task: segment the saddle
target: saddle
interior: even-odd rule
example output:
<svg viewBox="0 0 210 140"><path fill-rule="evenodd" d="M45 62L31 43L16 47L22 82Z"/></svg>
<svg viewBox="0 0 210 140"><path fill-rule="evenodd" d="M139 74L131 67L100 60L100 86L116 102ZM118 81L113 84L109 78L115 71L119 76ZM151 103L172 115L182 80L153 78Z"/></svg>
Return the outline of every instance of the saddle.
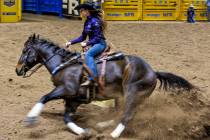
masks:
<svg viewBox="0 0 210 140"><path fill-rule="evenodd" d="M96 96L100 95L103 97L105 96L104 92L105 86L105 81L106 65L107 61L111 61L120 60L124 58L126 56L121 52L110 52L110 50L111 48L109 44L102 53L95 57L95 63L98 64L102 63L102 66L99 73L100 73L99 78L97 79L95 79L94 83L91 84L83 88L86 88L86 100L88 101L91 99L97 99L101 100ZM75 53L75 55L71 57L65 62L56 67L52 73L52 75L54 75L59 71L63 69L68 66L78 63L81 63L83 66L84 71L83 72L82 81L85 81L86 79L89 75L93 77L93 75L91 71L88 67L84 62L84 58L83 57L88 48L83 48L83 53Z"/></svg>
<svg viewBox="0 0 210 140"><path fill-rule="evenodd" d="M105 96L104 92L105 86L105 81L106 65L107 61L109 61L120 60L124 58L124 54L121 52L110 52L111 47L108 45L102 53L95 57L95 63L98 64L102 63L102 66L99 73L100 73L99 77L98 79L94 79L94 83L93 83L87 86L89 87L87 93L87 100L88 98L89 97L93 97L91 98L99 100L101 99L103 100ZM83 67L85 71L84 71L83 76L83 80L84 82L89 75L93 77L93 75L91 71L85 63L83 63ZM86 47L84 51L86 51L88 50Z"/></svg>

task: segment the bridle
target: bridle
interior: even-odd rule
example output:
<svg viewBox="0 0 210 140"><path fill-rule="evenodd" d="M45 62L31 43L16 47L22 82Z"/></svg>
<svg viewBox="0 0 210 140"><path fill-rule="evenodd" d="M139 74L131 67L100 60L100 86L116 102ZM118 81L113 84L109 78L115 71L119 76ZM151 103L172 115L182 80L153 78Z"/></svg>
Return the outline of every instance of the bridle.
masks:
<svg viewBox="0 0 210 140"><path fill-rule="evenodd" d="M38 52L40 51L37 51L36 47L32 46L29 47L32 48L41 58L43 62L42 62L39 64L33 69L28 70L28 71L32 71L28 74L26 73L28 72L24 73L23 78L25 78L29 77L38 71L38 68L39 70L42 66L47 64L54 56L59 55L61 54L57 53L61 50L62 50L62 48L56 53L51 56L45 60L45 58ZM30 49L25 59L26 62L30 53Z"/></svg>

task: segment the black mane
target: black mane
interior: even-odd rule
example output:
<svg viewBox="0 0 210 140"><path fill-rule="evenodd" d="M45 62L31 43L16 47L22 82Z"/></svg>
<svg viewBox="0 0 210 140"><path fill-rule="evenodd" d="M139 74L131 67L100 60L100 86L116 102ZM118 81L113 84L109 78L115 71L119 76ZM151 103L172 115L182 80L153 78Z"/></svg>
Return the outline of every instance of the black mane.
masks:
<svg viewBox="0 0 210 140"><path fill-rule="evenodd" d="M38 43L38 46L42 47L42 48L51 50L53 53L58 54L61 56L62 56L63 60L64 61L65 61L78 54L79 53L75 51L73 52L70 51L61 47L59 47L59 45L54 43L54 42L48 39L43 38L39 38L37 39Z"/></svg>

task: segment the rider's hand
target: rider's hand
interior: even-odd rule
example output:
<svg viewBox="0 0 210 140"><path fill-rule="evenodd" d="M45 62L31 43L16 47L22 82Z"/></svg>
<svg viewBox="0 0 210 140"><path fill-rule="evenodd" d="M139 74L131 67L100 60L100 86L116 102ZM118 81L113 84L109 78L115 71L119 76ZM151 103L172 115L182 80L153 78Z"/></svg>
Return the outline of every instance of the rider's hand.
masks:
<svg viewBox="0 0 210 140"><path fill-rule="evenodd" d="M81 44L82 47L86 47L87 45L87 43L83 42Z"/></svg>
<svg viewBox="0 0 210 140"><path fill-rule="evenodd" d="M67 42L65 46L66 46L67 49L71 44L71 42Z"/></svg>

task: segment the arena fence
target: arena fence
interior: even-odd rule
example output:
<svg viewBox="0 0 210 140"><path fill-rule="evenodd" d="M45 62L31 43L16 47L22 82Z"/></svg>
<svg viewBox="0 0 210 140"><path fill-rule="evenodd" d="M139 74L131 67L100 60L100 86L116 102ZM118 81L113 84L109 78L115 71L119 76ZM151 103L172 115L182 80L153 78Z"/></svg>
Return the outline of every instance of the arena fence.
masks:
<svg viewBox="0 0 210 140"><path fill-rule="evenodd" d="M0 22L17 22L21 20L21 0L0 0Z"/></svg>

